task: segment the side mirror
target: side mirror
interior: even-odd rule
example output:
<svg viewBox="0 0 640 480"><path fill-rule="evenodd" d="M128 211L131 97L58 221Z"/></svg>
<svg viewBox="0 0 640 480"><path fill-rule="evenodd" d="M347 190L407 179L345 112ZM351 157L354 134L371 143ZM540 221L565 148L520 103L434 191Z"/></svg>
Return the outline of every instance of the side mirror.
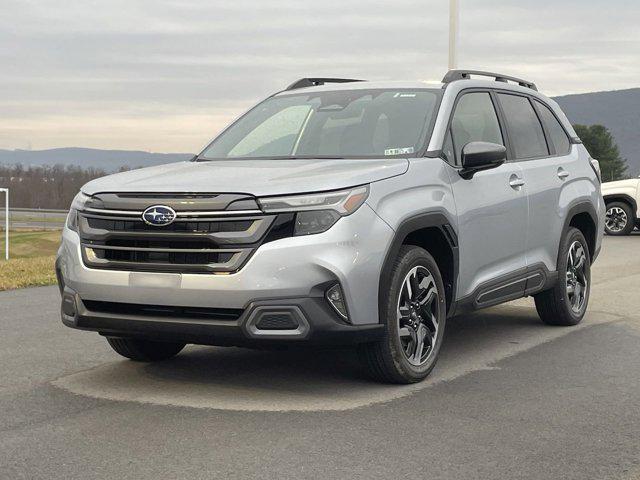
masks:
<svg viewBox="0 0 640 480"><path fill-rule="evenodd" d="M463 147L461 156L462 166L460 173L461 177L465 179L471 179L476 172L498 167L506 160L506 148L501 145L493 143L476 141L468 143Z"/></svg>

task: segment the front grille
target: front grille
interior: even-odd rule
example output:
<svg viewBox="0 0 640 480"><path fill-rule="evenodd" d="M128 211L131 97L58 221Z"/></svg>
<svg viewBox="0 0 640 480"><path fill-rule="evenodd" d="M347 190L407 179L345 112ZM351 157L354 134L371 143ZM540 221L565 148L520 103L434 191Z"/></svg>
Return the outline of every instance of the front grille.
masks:
<svg viewBox="0 0 640 480"><path fill-rule="evenodd" d="M167 318L182 318L198 320L237 321L243 313L242 309L209 308L195 307L150 305L97 301L83 300L84 306L90 311L96 313L143 316L149 316Z"/></svg>
<svg viewBox="0 0 640 480"><path fill-rule="evenodd" d="M205 233L213 233L222 231L229 232L239 232L247 230L253 222L249 220L245 221L205 222L200 221L196 222L176 222L167 226L153 226L140 221L122 220L111 220L93 217L87 217L87 221L90 228L121 232L134 232L139 231L156 232L182 232Z"/></svg>
<svg viewBox="0 0 640 480"><path fill-rule="evenodd" d="M234 257L235 252L222 252L218 251L208 252L187 252L165 251L152 250L150 251L137 249L131 250L126 250L104 249L92 247L92 250L98 259L115 262L158 263L177 265L204 264L219 264L228 262Z"/></svg>
<svg viewBox="0 0 640 480"><path fill-rule="evenodd" d="M291 235L293 219L292 214L266 215L256 210L196 210L198 198L191 195L186 201L183 195L172 201L167 195L105 194L103 199L98 195L92 197L92 205L77 215L83 260L90 268L141 271L199 273L232 273L239 270L263 242ZM179 202L185 202L189 209L180 210L176 208L176 220L167 226L156 226L145 223L142 218L142 210L152 205L164 204L183 205ZM234 195L232 205L255 205L255 201ZM223 195L203 195L204 200L222 202ZM145 201L141 209L140 201ZM125 203L130 199L132 204Z"/></svg>

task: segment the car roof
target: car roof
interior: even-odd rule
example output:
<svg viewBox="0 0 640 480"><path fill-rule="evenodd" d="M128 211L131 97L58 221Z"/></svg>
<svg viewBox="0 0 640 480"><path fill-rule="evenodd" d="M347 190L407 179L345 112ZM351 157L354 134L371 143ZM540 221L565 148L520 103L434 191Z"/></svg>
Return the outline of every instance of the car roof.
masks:
<svg viewBox="0 0 640 480"><path fill-rule="evenodd" d="M327 83L320 85L284 90L274 94L277 96L281 96L330 91L342 91L376 89L413 89L448 90L456 93L461 90L473 88L485 88L507 90L534 96L550 103L550 99L536 90L516 84L493 80L475 79L463 79L445 83L434 81L423 80L415 81L352 81L341 83Z"/></svg>

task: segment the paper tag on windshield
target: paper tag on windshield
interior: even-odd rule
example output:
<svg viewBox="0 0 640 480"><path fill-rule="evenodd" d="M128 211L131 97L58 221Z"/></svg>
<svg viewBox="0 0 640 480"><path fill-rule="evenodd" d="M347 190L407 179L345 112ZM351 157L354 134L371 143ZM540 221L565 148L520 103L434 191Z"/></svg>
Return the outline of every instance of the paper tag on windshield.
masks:
<svg viewBox="0 0 640 480"><path fill-rule="evenodd" d="M414 153L414 148L412 147L407 147L403 148L399 148L385 149L384 154L386 156L396 155L409 154Z"/></svg>

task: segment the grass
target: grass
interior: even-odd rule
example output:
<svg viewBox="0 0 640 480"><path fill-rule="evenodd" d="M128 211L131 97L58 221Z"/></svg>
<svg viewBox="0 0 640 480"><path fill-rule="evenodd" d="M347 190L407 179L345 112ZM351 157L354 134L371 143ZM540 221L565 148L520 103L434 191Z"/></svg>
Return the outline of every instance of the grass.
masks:
<svg viewBox="0 0 640 480"><path fill-rule="evenodd" d="M0 244L0 291L31 286L51 285L57 283L54 270L55 254L60 242L60 231L11 231L10 233L10 261L4 260L4 231L0 232L1 239Z"/></svg>
<svg viewBox="0 0 640 480"><path fill-rule="evenodd" d="M47 256L45 257L18 258L7 261L0 261L0 291L35 286L52 285L56 283L56 278L54 268L55 256Z"/></svg>

